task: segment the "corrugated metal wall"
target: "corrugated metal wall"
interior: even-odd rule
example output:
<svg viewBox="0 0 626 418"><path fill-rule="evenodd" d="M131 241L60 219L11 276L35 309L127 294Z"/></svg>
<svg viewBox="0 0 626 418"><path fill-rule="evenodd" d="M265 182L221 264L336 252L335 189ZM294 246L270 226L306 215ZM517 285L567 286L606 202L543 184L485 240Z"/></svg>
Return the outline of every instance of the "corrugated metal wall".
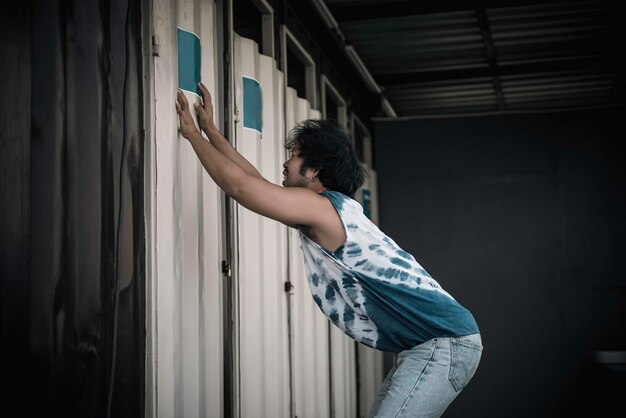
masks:
<svg viewBox="0 0 626 418"><path fill-rule="evenodd" d="M150 201L148 244L149 292L148 413L152 415L201 416L218 416L223 412L222 373L231 373L234 381L234 414L243 417L287 417L292 414L301 417L348 417L356 415L356 344L338 330L330 330L328 321L313 302L306 279L297 232L235 204L233 252L235 259L233 283L233 369L229 370L221 350L224 299L220 263L224 254L222 231L228 226L221 212L224 204L222 193L207 175L189 144L177 135L177 119L172 105L177 84L177 62L176 27L196 34L200 41L201 78L211 91L216 110L223 99L218 96L216 26L213 3L208 1L179 1L173 4L161 0L154 3L154 29L159 45L159 53L153 59L152 140L149 147L149 191ZM255 42L233 34L232 74L235 112L232 129L236 149L255 166L268 181L279 184L286 155L284 147L285 133L301 120L321 117L308 101L298 98L295 90L286 88L284 74L277 69L275 59L259 54ZM257 130L245 126L247 105L244 84L259 86L262 113ZM290 293L285 291L286 281L291 281L294 287ZM192 93L186 93L191 102L199 99Z"/></svg>
<svg viewBox="0 0 626 418"><path fill-rule="evenodd" d="M612 0L536 2L434 2L325 0L341 31L354 47L399 116L416 116L505 111L561 109L623 103L623 56L619 43L621 28L621 2Z"/></svg>
<svg viewBox="0 0 626 418"><path fill-rule="evenodd" d="M290 411L289 356L287 293L284 289L284 284L287 280L287 226L253 212L237 204L238 264L236 285L239 318L238 327L240 417L289 417ZM259 54L257 43L234 34L233 43L235 104L238 116L235 126L236 148L269 181L275 184L280 182L284 152L284 135L283 90L284 78L283 73L277 70L275 61L270 57ZM262 132L244 126L245 116L243 76L258 81L262 95ZM245 97L248 102L253 99Z"/></svg>
<svg viewBox="0 0 626 418"><path fill-rule="evenodd" d="M3 357L31 367L16 388L36 400L26 407L67 416L105 416L110 403L112 416L220 417L229 414L231 394L236 397L234 415L244 417L351 417L356 415L356 344L337 330L330 331L328 320L314 303L306 279L297 231L235 205L234 218L228 219L224 194L207 174L189 143L178 135L174 98L180 79L178 33L182 29L198 40L200 77L212 93L216 110L225 102L220 91L216 4L207 0L123 2L37 2L3 18L3 40L11 57L17 57L19 66L2 65L10 100L3 100L3 161L9 175L2 180L2 196L12 204L4 206L2 268L10 277L2 280L2 319ZM232 126L234 145L268 180L278 184L286 154L284 147L285 133L301 120L320 117L320 113L288 87L273 58L259 55L254 42L233 35L233 93L240 118ZM261 133L244 128L243 76L258 81L262 95ZM232 291L222 273L222 262L228 249L237 255ZM237 357L231 370L228 332L233 326ZM228 248L225 235L233 220L236 235ZM229 323L231 296L235 295L234 323ZM236 381L232 394L223 386L230 378ZM9 367L8 377L18 376L24 371ZM187 92L190 102L200 100L193 92ZM294 288L285 290L287 280Z"/></svg>
<svg viewBox="0 0 626 418"><path fill-rule="evenodd" d="M346 336L340 329L333 325L330 328L330 348L331 370L331 401L332 409L331 414L335 417L352 417L356 416L356 391L357 393L356 380L357 376L356 369L356 342L352 339Z"/></svg>
<svg viewBox="0 0 626 418"><path fill-rule="evenodd" d="M215 103L222 101L216 89L217 61L217 40L215 6L210 0L155 0L152 22L159 46L158 53L152 60L151 123L150 143L146 153L147 174L146 193L150 202L147 211L148 315L146 416L221 417L223 408L222 279L221 271L223 222L222 217L223 197L221 191L205 171L190 144L178 134L177 117L174 107L175 95L178 84L178 62L177 27L195 33L200 41L200 76L211 92ZM190 102L199 101L198 97L188 92L187 97Z"/></svg>
<svg viewBox="0 0 626 418"><path fill-rule="evenodd" d="M385 377L383 367L383 352L368 347L362 344L357 344L356 365L357 369L359 413L358 414L359 418L364 418L368 416L369 409L374 401L381 385ZM362 186L355 195L355 200L359 201L363 207L365 212L376 225L379 225L378 198L377 180L376 171L372 169L369 165L364 163L366 171L366 180ZM366 141L365 146L370 147L372 142Z"/></svg>
<svg viewBox="0 0 626 418"><path fill-rule="evenodd" d="M299 234L295 229L289 228L289 242L290 280L294 286L291 295L291 325L292 345L294 416L303 417L330 417L330 369L328 321L313 300L305 272ZM300 121L311 118L320 118L320 112L311 108L311 104L306 100L298 97L295 89L286 88L285 112L287 127L292 128Z"/></svg>
<svg viewBox="0 0 626 418"><path fill-rule="evenodd" d="M357 415L357 382L356 359L356 342L347 336L337 327L329 324L329 337L330 341L329 348L330 353L331 417L352 417ZM324 119L332 116L326 106L327 100L331 99L337 107L336 119L342 127L347 130L347 116L346 101L324 75L321 75L321 101Z"/></svg>

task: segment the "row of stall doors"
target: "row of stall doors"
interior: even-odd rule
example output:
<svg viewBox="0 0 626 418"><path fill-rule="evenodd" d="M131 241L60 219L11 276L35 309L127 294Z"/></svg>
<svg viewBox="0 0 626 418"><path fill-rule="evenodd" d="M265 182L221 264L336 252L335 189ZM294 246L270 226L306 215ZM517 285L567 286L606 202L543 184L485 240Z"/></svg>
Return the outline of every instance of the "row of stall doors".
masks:
<svg viewBox="0 0 626 418"><path fill-rule="evenodd" d="M314 303L306 281L297 231L251 212L231 201L232 212L225 211L225 197L201 165L190 145L177 134L177 121L173 107L175 90L179 85L179 34L181 29L197 37L200 77L212 93L214 104L222 101L218 88L216 7L212 1L191 0L174 3L156 0L154 10L155 31L161 42L159 54L153 58L153 136L146 149L147 173L147 277L146 412L147 416L331 417L364 417L382 378L382 353L360 346L331 324ZM322 116L311 104L285 85L284 74L277 69L273 58L259 54L256 43L232 33L234 106L240 112L249 112L232 119L235 148L255 166L267 180L280 185L282 168L286 156L283 144L287 130L301 120ZM222 262L228 252L232 257L232 277L223 274ZM186 94L190 101L199 100L192 90ZM229 242L225 225L234 225ZM284 291L287 280L293 285L290 291Z"/></svg>

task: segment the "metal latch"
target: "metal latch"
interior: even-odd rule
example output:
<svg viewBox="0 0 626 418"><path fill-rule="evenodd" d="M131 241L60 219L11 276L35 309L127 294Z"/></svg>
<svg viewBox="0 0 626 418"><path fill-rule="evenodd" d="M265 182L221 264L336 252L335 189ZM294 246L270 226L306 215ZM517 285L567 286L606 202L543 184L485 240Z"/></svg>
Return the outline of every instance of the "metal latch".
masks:
<svg viewBox="0 0 626 418"><path fill-rule="evenodd" d="M232 272L230 264L225 260L223 260L222 263L222 272L227 278L231 278L232 276Z"/></svg>
<svg viewBox="0 0 626 418"><path fill-rule="evenodd" d="M285 292L292 292L294 288L293 283L292 285L291 281L286 281L284 284L284 288Z"/></svg>
<svg viewBox="0 0 626 418"><path fill-rule="evenodd" d="M234 110L234 122L236 123L240 121L240 113L238 109L236 104L235 103Z"/></svg>
<svg viewBox="0 0 626 418"><path fill-rule="evenodd" d="M159 56L160 52L160 46L159 39L157 35L152 35L152 55L155 56Z"/></svg>

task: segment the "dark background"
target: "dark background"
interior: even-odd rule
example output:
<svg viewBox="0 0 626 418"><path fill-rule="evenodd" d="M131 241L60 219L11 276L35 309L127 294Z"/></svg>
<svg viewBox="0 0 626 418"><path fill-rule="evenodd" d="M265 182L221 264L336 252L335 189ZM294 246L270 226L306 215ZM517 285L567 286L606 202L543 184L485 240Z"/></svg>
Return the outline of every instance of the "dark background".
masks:
<svg viewBox="0 0 626 418"><path fill-rule="evenodd" d="M437 281L475 315L483 336L484 354L474 379L448 410L446 417L498 417L619 416L626 387L624 374L610 370L595 361L596 350L626 350L626 215L625 160L622 146L624 107L580 111L377 122L375 131L381 229L412 254Z"/></svg>

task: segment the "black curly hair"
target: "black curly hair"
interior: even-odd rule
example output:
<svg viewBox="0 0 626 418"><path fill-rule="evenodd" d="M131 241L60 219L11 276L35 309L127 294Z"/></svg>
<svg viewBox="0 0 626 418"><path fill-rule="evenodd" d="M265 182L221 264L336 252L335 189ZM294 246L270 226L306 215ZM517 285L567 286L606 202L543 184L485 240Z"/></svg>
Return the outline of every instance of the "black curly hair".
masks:
<svg viewBox="0 0 626 418"><path fill-rule="evenodd" d="M332 119L307 119L297 124L290 132L284 147L291 152L296 147L303 160L300 174L304 175L307 168L319 169L318 178L324 187L341 193L352 198L365 180L365 170L357 159L354 145L338 122Z"/></svg>

